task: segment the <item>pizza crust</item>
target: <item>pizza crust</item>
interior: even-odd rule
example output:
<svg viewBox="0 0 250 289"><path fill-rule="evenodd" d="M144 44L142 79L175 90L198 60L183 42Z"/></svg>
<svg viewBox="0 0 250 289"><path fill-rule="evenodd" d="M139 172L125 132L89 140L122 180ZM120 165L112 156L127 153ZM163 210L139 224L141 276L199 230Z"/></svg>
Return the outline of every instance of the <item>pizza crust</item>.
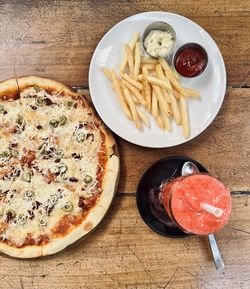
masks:
<svg viewBox="0 0 250 289"><path fill-rule="evenodd" d="M37 86L42 88L51 93L53 92L58 94L70 96L75 99L79 98L80 96L83 101L86 108L90 105L87 99L79 95L75 90L68 86L63 83L57 81L42 77L34 76L24 76L22 77L16 78L17 83L18 85L19 91L22 91L30 87Z"/></svg>
<svg viewBox="0 0 250 289"><path fill-rule="evenodd" d="M78 95L73 89L62 83L49 79L41 77L33 76L23 76L25 77L21 77L17 78L17 83L20 91L22 91L30 87L32 87L36 86L42 88L51 93L53 92L58 93L62 95L67 95L73 97L77 97Z"/></svg>
<svg viewBox="0 0 250 289"><path fill-rule="evenodd" d="M0 252L4 254L6 254L12 257L19 258L36 258L42 256L42 248L43 247L34 245L30 246L26 246L22 248L17 248L4 243L1 243L0 241Z"/></svg>
<svg viewBox="0 0 250 289"><path fill-rule="evenodd" d="M18 96L19 98L19 91L16 79L14 78L3 81L3 82L0 83L0 99L7 100L16 99Z"/></svg>

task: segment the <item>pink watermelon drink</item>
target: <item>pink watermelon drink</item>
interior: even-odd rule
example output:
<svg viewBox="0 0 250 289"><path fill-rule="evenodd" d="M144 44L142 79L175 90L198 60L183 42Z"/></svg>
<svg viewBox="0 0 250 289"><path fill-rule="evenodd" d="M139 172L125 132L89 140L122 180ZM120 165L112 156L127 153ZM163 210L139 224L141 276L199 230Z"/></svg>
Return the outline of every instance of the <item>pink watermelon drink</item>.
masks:
<svg viewBox="0 0 250 289"><path fill-rule="evenodd" d="M166 184L162 189L164 208L174 223L185 232L198 235L207 235L218 231L223 228L228 221L231 210L231 198L229 190L217 179L207 174L195 174L184 177L179 177L171 182ZM213 212L213 208L216 208L221 213L216 215ZM212 213L210 212L210 208L212 208Z"/></svg>

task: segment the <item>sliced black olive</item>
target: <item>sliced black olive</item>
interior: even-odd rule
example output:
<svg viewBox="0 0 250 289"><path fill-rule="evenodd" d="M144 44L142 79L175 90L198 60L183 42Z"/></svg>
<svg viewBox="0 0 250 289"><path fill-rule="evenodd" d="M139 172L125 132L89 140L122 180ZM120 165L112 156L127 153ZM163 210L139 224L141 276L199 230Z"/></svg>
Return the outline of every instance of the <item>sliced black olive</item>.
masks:
<svg viewBox="0 0 250 289"><path fill-rule="evenodd" d="M0 189L0 198L6 195L5 192L4 193L1 187Z"/></svg>
<svg viewBox="0 0 250 289"><path fill-rule="evenodd" d="M29 210L27 211L29 215L29 219L31 219L32 220L35 216L33 211L31 210Z"/></svg>
<svg viewBox="0 0 250 289"><path fill-rule="evenodd" d="M13 219L14 219L16 215L15 211L11 210L8 210L6 213L6 222L8 222Z"/></svg>
<svg viewBox="0 0 250 289"><path fill-rule="evenodd" d="M36 99L35 103L37 104L35 105L42 106L44 105L44 97L38 96Z"/></svg>
<svg viewBox="0 0 250 289"><path fill-rule="evenodd" d="M24 200L25 200L29 201L33 199L35 195L35 192L31 190L28 190L24 192L24 198L23 196Z"/></svg>
<svg viewBox="0 0 250 289"><path fill-rule="evenodd" d="M50 98L46 97L44 100L44 101L47 106L51 106L51 105L55 104L55 102L54 104Z"/></svg>
<svg viewBox="0 0 250 289"><path fill-rule="evenodd" d="M74 177L70 177L69 180L71 182L78 182L78 179Z"/></svg>
<svg viewBox="0 0 250 289"><path fill-rule="evenodd" d="M91 183L93 179L92 178L90 175L86 175L84 179L84 182L87 184Z"/></svg>
<svg viewBox="0 0 250 289"><path fill-rule="evenodd" d="M92 133L87 133L86 139L90 139L92 143L94 140L94 134Z"/></svg>
<svg viewBox="0 0 250 289"><path fill-rule="evenodd" d="M81 158L80 154L74 153L72 154L72 158L80 160L78 159L82 159Z"/></svg>
<svg viewBox="0 0 250 289"><path fill-rule="evenodd" d="M51 120L50 120L49 124L52 128L56 128L58 125L59 123L60 122L54 119L53 119Z"/></svg>
<svg viewBox="0 0 250 289"><path fill-rule="evenodd" d="M12 148L14 148L18 147L18 143L10 143L10 145L8 145Z"/></svg>
<svg viewBox="0 0 250 289"><path fill-rule="evenodd" d="M41 203L37 201L36 201L32 203L32 210L36 210L40 207Z"/></svg>
<svg viewBox="0 0 250 289"><path fill-rule="evenodd" d="M71 212L73 210L73 206L72 202L68 201L67 201L62 208L65 212Z"/></svg>
<svg viewBox="0 0 250 289"><path fill-rule="evenodd" d="M54 205L50 205L52 206L47 206L45 207L46 213L48 216L49 216L52 211L54 207Z"/></svg>
<svg viewBox="0 0 250 289"><path fill-rule="evenodd" d="M36 110L37 110L37 106L31 105L30 104L31 109Z"/></svg>

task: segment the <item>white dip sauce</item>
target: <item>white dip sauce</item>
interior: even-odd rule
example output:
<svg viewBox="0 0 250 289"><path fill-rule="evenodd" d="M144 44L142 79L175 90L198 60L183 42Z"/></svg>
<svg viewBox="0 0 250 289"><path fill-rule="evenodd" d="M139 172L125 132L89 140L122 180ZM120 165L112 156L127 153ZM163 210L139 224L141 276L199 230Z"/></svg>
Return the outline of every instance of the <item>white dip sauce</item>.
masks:
<svg viewBox="0 0 250 289"><path fill-rule="evenodd" d="M152 56L158 58L163 58L167 56L171 51L174 45L173 36L170 32L157 30L152 30L147 36L144 41L144 45L145 47L147 52Z"/></svg>

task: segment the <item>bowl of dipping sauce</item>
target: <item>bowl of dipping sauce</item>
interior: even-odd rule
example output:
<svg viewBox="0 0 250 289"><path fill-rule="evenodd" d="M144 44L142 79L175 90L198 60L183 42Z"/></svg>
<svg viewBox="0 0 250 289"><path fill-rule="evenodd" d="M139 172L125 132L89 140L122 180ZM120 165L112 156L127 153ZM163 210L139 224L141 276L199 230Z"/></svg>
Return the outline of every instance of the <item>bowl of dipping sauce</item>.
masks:
<svg viewBox="0 0 250 289"><path fill-rule="evenodd" d="M204 48L200 45L196 43L187 43L176 50L173 60L176 71L181 75L185 77L195 77L201 74L205 69L207 67L208 59L207 53Z"/></svg>
<svg viewBox="0 0 250 289"><path fill-rule="evenodd" d="M175 31L172 26L167 23L163 22L154 22L147 26L144 32L142 37L142 41L143 47L147 54L152 57L155 58L164 58L168 57L173 50L175 46L176 40L176 35Z"/></svg>

